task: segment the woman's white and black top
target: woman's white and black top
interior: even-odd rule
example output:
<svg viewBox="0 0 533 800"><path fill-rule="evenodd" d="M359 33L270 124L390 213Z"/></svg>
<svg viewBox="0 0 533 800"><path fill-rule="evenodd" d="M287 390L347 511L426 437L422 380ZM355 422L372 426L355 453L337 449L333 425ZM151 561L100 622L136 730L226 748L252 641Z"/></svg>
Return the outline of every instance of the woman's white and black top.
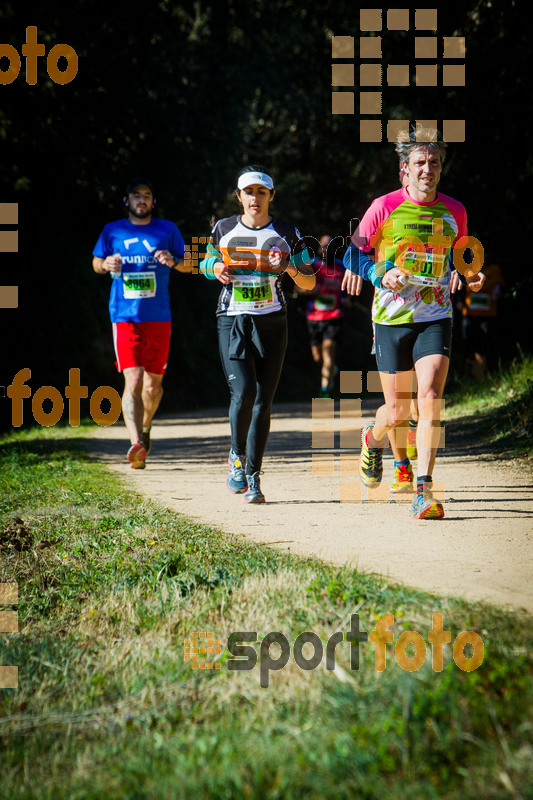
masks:
<svg viewBox="0 0 533 800"><path fill-rule="evenodd" d="M252 229L242 223L240 214L220 220L212 231L212 244L208 249L208 254L216 257L232 268L231 282L223 287L218 300L217 315L225 314L232 316L243 314L262 315L285 309L286 303L281 284L281 277L289 263L297 267L308 262L310 258L305 244L298 229L292 224L272 218L269 224L261 228ZM281 252L281 264L277 266L272 265L271 260L277 252Z"/></svg>

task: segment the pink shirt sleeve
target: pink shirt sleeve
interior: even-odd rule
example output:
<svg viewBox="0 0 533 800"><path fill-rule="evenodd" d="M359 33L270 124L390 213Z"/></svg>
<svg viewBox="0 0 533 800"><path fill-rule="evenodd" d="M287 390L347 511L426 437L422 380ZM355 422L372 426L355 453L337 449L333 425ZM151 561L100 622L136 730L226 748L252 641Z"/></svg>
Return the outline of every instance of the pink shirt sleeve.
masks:
<svg viewBox="0 0 533 800"><path fill-rule="evenodd" d="M458 232L452 244L452 248L460 238L468 236L467 223L467 216L465 207L458 201L448 196L439 193L439 200L445 205L452 215L457 225Z"/></svg>
<svg viewBox="0 0 533 800"><path fill-rule="evenodd" d="M382 196L373 201L371 205L365 213L351 239L352 243L363 252L367 253L374 248L370 241L383 223L390 215L403 201L401 189Z"/></svg>

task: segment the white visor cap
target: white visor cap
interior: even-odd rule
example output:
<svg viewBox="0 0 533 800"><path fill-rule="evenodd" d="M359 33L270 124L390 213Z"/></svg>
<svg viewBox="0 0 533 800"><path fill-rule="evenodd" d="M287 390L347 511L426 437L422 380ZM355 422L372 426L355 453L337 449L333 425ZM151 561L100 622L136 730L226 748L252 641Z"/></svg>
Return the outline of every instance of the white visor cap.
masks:
<svg viewBox="0 0 533 800"><path fill-rule="evenodd" d="M248 172L241 175L238 179L238 189L241 190L254 184L259 184L264 186L270 190L274 189L274 184L272 178L264 172Z"/></svg>

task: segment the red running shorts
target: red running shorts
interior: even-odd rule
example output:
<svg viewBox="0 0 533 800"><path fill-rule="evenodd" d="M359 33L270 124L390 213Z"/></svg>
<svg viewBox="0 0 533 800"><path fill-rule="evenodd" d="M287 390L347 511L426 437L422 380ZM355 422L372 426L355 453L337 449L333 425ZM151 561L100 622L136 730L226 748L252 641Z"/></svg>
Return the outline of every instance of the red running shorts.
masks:
<svg viewBox="0 0 533 800"><path fill-rule="evenodd" d="M115 363L119 372L132 367L142 367L150 373L161 375L165 373L167 366L171 332L171 321L148 321L146 322L124 322L112 323L115 351L117 359Z"/></svg>

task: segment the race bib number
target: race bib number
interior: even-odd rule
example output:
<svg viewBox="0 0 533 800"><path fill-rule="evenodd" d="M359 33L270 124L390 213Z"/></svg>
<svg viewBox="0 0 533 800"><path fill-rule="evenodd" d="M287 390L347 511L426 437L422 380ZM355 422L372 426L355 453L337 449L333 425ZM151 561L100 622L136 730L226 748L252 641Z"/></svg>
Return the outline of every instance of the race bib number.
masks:
<svg viewBox="0 0 533 800"><path fill-rule="evenodd" d="M482 294L470 294L469 305L470 310L481 311L490 311L490 298L488 294L480 293Z"/></svg>
<svg viewBox="0 0 533 800"><path fill-rule="evenodd" d="M413 249L409 249L405 252L404 263L404 267L410 271L414 275L425 276L431 278L440 278L444 270L444 254L431 249L426 249L425 254L418 253Z"/></svg>
<svg viewBox="0 0 533 800"><path fill-rule="evenodd" d="M409 276L404 276L405 280L402 279L402 282L425 287L434 287L439 285L439 281L435 278L429 276L421 275L407 275Z"/></svg>
<svg viewBox="0 0 533 800"><path fill-rule="evenodd" d="M336 296L322 296L315 299L314 304L314 308L319 311L329 311L335 309L336 303Z"/></svg>
<svg viewBox="0 0 533 800"><path fill-rule="evenodd" d="M259 312L273 305L273 296L272 285L269 280L258 278L245 280L237 277L233 282L232 298L230 302L228 310L241 313L252 312Z"/></svg>
<svg viewBox="0 0 533 800"><path fill-rule="evenodd" d="M137 272L135 273L122 273L124 288L124 299L135 299L156 297L156 279L155 272Z"/></svg>

